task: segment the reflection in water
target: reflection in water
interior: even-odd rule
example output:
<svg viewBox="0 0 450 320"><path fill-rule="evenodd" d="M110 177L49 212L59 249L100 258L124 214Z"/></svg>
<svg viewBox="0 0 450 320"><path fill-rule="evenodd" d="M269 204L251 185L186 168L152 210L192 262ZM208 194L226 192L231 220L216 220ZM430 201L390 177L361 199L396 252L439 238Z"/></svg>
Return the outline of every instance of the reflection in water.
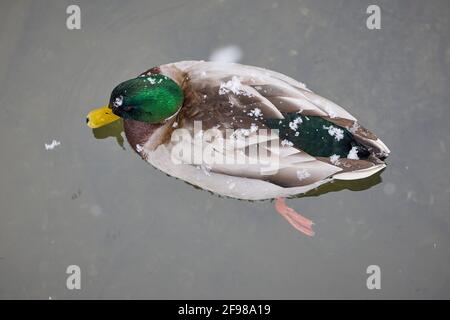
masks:
<svg viewBox="0 0 450 320"><path fill-rule="evenodd" d="M125 150L124 143L124 139L122 135L123 130L124 132L123 125L123 121L124 120L120 119L118 120L113 122L100 128L92 129L93 134L96 139L105 139L109 137L113 137L117 139L116 140L119 146L124 150Z"/></svg>
<svg viewBox="0 0 450 320"><path fill-rule="evenodd" d="M319 196L326 193L340 191L346 189L353 191L360 191L368 189L382 182L381 174L386 169L384 169L373 175L363 179L355 180L334 180L328 183L322 185L317 188L310 191L304 194L296 196L293 198L311 197L315 196Z"/></svg>

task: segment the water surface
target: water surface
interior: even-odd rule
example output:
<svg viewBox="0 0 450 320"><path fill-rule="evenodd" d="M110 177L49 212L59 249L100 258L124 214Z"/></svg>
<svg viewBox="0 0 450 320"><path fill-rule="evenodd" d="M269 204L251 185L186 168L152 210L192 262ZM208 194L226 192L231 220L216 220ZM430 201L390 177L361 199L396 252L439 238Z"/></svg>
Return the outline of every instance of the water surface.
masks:
<svg viewBox="0 0 450 320"><path fill-rule="evenodd" d="M81 1L82 30L66 29L66 8L72 1L3 1L0 5L0 262L0 298L63 299L130 298L450 298L450 189L449 140L450 62L450 5L448 1L377 1L382 10L381 30L366 29L366 8L372 1L199 1L118 1ZM91 108L105 105L113 86L155 65L187 59L207 59L215 49L229 44L242 50L242 63L271 68L304 82L313 90L345 106L365 126L379 135L392 151L386 170L374 180L317 196L288 200L289 204L315 221L316 237L310 238L297 232L274 211L273 202L251 202L222 198L197 189L152 168L131 151L129 146L105 132L94 133L85 126L85 115ZM82 290L66 290L66 267L76 263L82 270ZM373 264L381 266L381 290L366 289L366 267ZM62 143L51 151L44 147L54 139Z"/></svg>

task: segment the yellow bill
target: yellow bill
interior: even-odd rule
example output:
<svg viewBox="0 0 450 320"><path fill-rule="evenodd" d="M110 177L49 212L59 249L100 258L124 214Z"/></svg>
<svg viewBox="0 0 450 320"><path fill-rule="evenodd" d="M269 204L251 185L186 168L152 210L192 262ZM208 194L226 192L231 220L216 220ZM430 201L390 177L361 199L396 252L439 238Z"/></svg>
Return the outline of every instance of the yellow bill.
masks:
<svg viewBox="0 0 450 320"><path fill-rule="evenodd" d="M114 114L113 113L111 109L107 106L106 106L96 109L93 110L88 113L86 120L88 126L93 129L101 127L120 119L120 117Z"/></svg>

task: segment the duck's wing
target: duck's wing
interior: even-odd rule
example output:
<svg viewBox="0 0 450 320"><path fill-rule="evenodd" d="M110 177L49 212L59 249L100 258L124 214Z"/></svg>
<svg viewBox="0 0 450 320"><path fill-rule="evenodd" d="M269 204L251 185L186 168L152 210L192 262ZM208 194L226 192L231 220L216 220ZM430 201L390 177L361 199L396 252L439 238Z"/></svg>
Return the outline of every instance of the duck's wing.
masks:
<svg viewBox="0 0 450 320"><path fill-rule="evenodd" d="M237 64L196 61L186 61L161 66L151 72L160 72L169 76L183 87L185 94L185 103L177 117L175 127L185 129L193 138L198 132L198 126L201 122L201 130L215 129L213 135L224 137L222 142L215 138L206 143L215 157L241 154L244 163L211 163L207 165L208 171L230 176L261 180L283 188L292 188L313 185L330 178L353 180L369 176L383 169L386 165L379 158L388 154L389 150L375 135L358 124L357 119L337 104L314 93L303 84L280 73L256 67ZM286 113L297 113L303 116L321 117L339 126L347 128L353 136L370 150L371 156L364 160L359 160L342 158L336 161L327 157L314 157L287 141L280 141L267 126L266 119L284 119ZM257 150L267 150L269 163L276 166L276 170L267 166L267 162L252 161L255 156L251 151L252 147ZM235 132L234 136L227 136L227 129ZM194 146L197 142L193 140L183 142ZM168 148L173 148L174 143L167 143ZM235 143L239 138L243 138L241 142ZM205 146L204 139L201 143Z"/></svg>

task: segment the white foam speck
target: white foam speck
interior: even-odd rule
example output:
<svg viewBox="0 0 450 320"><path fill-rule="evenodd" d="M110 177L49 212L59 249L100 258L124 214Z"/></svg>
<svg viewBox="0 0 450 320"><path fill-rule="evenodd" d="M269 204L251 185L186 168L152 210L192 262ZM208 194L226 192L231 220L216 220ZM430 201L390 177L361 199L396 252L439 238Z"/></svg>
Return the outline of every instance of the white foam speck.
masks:
<svg viewBox="0 0 450 320"><path fill-rule="evenodd" d="M258 117L262 116L262 112L261 109L257 108L255 108L251 110L250 111L248 114L248 115L256 117Z"/></svg>
<svg viewBox="0 0 450 320"><path fill-rule="evenodd" d="M286 139L285 139L281 141L281 145L283 146L287 146L292 147L293 145L294 144L290 141Z"/></svg>
<svg viewBox="0 0 450 320"><path fill-rule="evenodd" d="M290 126L291 130L296 131L298 129L298 125L302 123L304 121L299 117L295 119L289 123L289 128Z"/></svg>
<svg viewBox="0 0 450 320"><path fill-rule="evenodd" d="M327 105L325 106L325 110L328 114L330 118L336 118L337 116L336 112L335 111L331 106Z"/></svg>
<svg viewBox="0 0 450 320"><path fill-rule="evenodd" d="M338 165L339 164L339 160L340 156L339 155L333 154L334 155L330 156L330 162L335 165Z"/></svg>
<svg viewBox="0 0 450 320"><path fill-rule="evenodd" d="M312 175L305 169L300 169L302 170L297 170L296 175L297 173L297 177L300 181L306 179Z"/></svg>
<svg viewBox="0 0 450 320"><path fill-rule="evenodd" d="M61 142L56 140L54 140L49 144L45 143L45 149L48 150L53 150L53 149L61 144Z"/></svg>
<svg viewBox="0 0 450 320"><path fill-rule="evenodd" d="M335 126L329 125L331 126L323 126L323 128L328 130L329 135L333 137L338 141L339 141L344 138L344 132L342 129L334 127Z"/></svg>
<svg viewBox="0 0 450 320"><path fill-rule="evenodd" d="M247 137L251 134L249 133L251 133L249 129L242 128L238 128L240 129L235 130L231 136L238 140L246 139L244 138Z"/></svg>
<svg viewBox="0 0 450 320"><path fill-rule="evenodd" d="M353 146L351 150L349 152L347 156L348 159L358 160L359 158L357 153L358 149L358 147L357 146Z"/></svg>
<svg viewBox="0 0 450 320"><path fill-rule="evenodd" d="M250 94L246 92L242 89L242 85L238 77L233 75L232 79L224 83L221 83L219 90L219 94L222 95L226 94L230 92L231 92L237 95L238 94L249 96Z"/></svg>

